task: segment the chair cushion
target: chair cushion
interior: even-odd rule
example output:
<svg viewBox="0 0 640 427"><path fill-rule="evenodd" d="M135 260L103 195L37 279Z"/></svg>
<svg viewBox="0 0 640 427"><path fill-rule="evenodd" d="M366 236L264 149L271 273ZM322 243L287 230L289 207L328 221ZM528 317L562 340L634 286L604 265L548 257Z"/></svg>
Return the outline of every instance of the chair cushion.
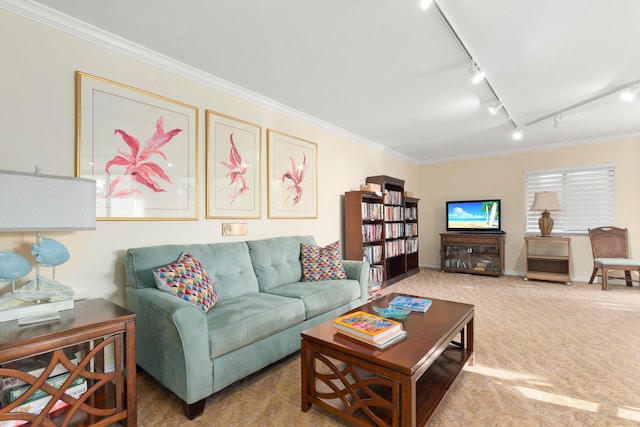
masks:
<svg viewBox="0 0 640 427"><path fill-rule="evenodd" d="M340 242L338 241L324 247L301 243L301 252L302 274L303 281L320 281L346 279L346 273L342 263Z"/></svg>
<svg viewBox="0 0 640 427"><path fill-rule="evenodd" d="M205 312L209 311L218 301L219 299L216 289L208 274L200 262L192 255L187 253L182 255L177 262L168 265L157 269L153 271L155 281L158 289L176 296L192 303Z"/></svg>
<svg viewBox="0 0 640 427"><path fill-rule="evenodd" d="M624 266L640 268L640 261L630 259L622 258L595 258L594 263L599 266L625 267Z"/></svg>

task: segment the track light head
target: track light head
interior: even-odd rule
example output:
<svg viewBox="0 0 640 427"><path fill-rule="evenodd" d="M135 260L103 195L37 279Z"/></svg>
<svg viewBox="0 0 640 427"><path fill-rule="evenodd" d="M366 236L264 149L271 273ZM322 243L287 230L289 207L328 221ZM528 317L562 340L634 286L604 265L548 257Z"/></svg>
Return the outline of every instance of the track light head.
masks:
<svg viewBox="0 0 640 427"><path fill-rule="evenodd" d="M498 102L496 105L488 107L489 112L493 115L497 115L497 114L501 108L504 108L504 104L503 106L502 102Z"/></svg>
<svg viewBox="0 0 640 427"><path fill-rule="evenodd" d="M422 10L424 11L428 9L431 5L433 1L434 0L420 0L420 5Z"/></svg>
<svg viewBox="0 0 640 427"><path fill-rule="evenodd" d="M635 100L637 94L640 89L640 88L636 87L636 85L632 85L625 90L621 93L621 97L624 101L629 102L631 102Z"/></svg>
<svg viewBox="0 0 640 427"><path fill-rule="evenodd" d="M560 122L563 118L563 113L561 113L553 117L554 122L553 127L558 127Z"/></svg>
<svg viewBox="0 0 640 427"><path fill-rule="evenodd" d="M472 64L469 71L473 75L472 80L473 84L477 84L485 78L486 74L486 73L479 68L475 62L472 62Z"/></svg>

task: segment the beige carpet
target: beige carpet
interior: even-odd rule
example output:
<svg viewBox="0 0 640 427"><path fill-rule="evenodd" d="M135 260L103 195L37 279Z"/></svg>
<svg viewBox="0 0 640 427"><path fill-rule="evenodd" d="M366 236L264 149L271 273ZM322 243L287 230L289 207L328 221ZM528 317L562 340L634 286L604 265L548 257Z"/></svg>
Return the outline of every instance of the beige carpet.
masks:
<svg viewBox="0 0 640 427"><path fill-rule="evenodd" d="M430 426L640 426L640 291L615 282L606 293L597 286L577 282L570 286L551 282L524 281L520 278L508 276L499 278L442 273L424 268L420 273L387 288L385 292L399 292L475 304L475 341L476 363L465 370L431 421ZM314 406L306 413L300 410L300 360L297 354L273 366L237 383L209 398L203 415L192 421L185 419L178 399L144 373L138 375L138 418L140 426L336 426L347 425Z"/></svg>

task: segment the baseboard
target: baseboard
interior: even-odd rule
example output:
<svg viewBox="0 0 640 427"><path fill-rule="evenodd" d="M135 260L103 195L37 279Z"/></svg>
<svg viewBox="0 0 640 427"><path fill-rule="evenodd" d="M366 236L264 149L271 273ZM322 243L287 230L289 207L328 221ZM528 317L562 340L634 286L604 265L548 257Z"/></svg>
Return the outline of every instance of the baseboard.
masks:
<svg viewBox="0 0 640 427"><path fill-rule="evenodd" d="M504 275L514 276L525 277L526 273L523 271L505 270ZM441 268L440 264L425 263L418 265L422 268L427 268L439 270ZM571 282L581 282L588 283L590 277L576 276L571 278ZM597 277L593 284L600 284L600 279ZM634 286L636 285L634 282Z"/></svg>

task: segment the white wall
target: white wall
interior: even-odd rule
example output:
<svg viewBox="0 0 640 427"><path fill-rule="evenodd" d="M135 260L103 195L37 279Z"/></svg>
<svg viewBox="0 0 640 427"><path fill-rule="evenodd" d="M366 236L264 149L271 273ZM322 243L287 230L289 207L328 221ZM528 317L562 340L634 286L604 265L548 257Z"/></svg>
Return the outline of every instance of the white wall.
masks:
<svg viewBox="0 0 640 427"><path fill-rule="evenodd" d="M439 265L439 234L445 230L445 200L481 199L486 197L502 199L502 228L506 232L505 269L510 274L523 274L526 268L524 243L526 212L524 197L524 172L530 170L567 167L606 163L616 163L615 178L615 224L599 224L604 225L615 225L629 228L631 254L640 259L640 199L637 194L640 181L640 169L637 162L640 157L640 138L565 146L542 150L426 165L420 167L420 192L428 202L420 205L420 261L422 265ZM591 245L587 235L572 236L572 276L575 280L588 281L593 267Z"/></svg>
<svg viewBox="0 0 640 427"><path fill-rule="evenodd" d="M326 127L303 121L156 67L6 11L0 9L0 57L3 65L0 83L0 169L31 172L37 163L47 174L71 176L75 175L75 71L82 71L199 107L200 116L198 153L199 217L198 221L99 221L95 231L88 231L45 234L67 245L72 259L57 268L56 279L74 288L77 297L104 297L118 303L123 303L124 273L122 262L126 248L169 243L201 243L257 239L274 236L298 234L313 234L320 245L342 239L343 216L342 193L359 187L369 175L387 175L406 180L407 188L416 190L418 183L418 166L414 163L329 131ZM262 219L240 221L249 223L246 237L221 237L221 224L231 220L205 219L205 113L206 108L260 125L263 129L262 164ZM266 132L270 128L318 143L318 219L267 220L266 155ZM36 236L29 233L1 233L0 249L18 252L30 259L29 252ZM260 64L255 64L256 72L260 72ZM9 284L0 284L6 292Z"/></svg>
<svg viewBox="0 0 640 427"><path fill-rule="evenodd" d="M616 224L629 228L632 240L631 252L640 257L640 200L637 196L640 170L637 166L640 150L639 139L578 145L538 151L418 166L409 161L335 133L309 121L304 121L140 61L6 11L0 9L0 57L3 65L0 83L0 169L31 172L37 163L48 174L73 176L75 172L75 72L79 70L196 106L200 109L199 143L198 147L199 217L198 221L99 221L95 231L46 234L66 244L70 251L71 260L57 268L56 279L75 288L78 297L104 297L118 303L123 303L124 275L122 262L126 248L167 243L202 243L251 239L294 234L313 234L322 245L342 238L342 194L359 186L368 175L388 175L406 180L405 188L420 199L420 264L431 266L439 265L439 235L444 229L444 201L453 199L499 197L503 200L504 229L507 233L506 271L521 274L524 270L524 170L611 162L616 162ZM241 237L221 237L221 220L205 219L205 109L210 109L261 125L263 129L262 167L262 220L248 220L248 234ZM302 220L268 220L266 208L266 131L267 127L318 143L319 218ZM579 235L573 239L573 277L584 280L591 270L591 254L588 239ZM0 233L0 249L19 252L28 258L35 237L30 233ZM8 284L0 284L0 292L8 290Z"/></svg>

